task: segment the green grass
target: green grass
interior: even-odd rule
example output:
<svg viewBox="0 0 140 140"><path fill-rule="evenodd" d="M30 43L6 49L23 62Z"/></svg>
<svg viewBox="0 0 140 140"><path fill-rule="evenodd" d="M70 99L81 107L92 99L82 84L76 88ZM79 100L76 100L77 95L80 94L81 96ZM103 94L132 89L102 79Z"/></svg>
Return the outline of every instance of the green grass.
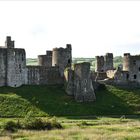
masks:
<svg viewBox="0 0 140 140"><path fill-rule="evenodd" d="M26 60L26 64L29 65L38 65L38 61L37 58L27 58Z"/></svg>
<svg viewBox="0 0 140 140"><path fill-rule="evenodd" d="M139 140L140 138L140 118L135 119L131 119L111 118L102 117L87 119L80 119L74 120L76 119L70 119L66 118L62 117L64 118L59 118L59 122L61 123L64 128L59 130L57 129L56 129L49 131L40 131L22 130L18 130L18 131L14 133L4 132L0 132L0 139L5 140L13 139L14 140L94 140Z"/></svg>
<svg viewBox="0 0 140 140"><path fill-rule="evenodd" d="M5 87L1 87L0 90L0 116L3 117L21 117L26 115L29 111L33 112L34 116L44 116L48 115L55 116L89 116L87 117L94 115L127 115L140 114L140 89L123 89L111 86L108 86L105 88L100 89L96 94L97 99L95 102L85 103L78 103L72 98L74 97L67 96L64 90L64 86L24 86L17 88Z"/></svg>

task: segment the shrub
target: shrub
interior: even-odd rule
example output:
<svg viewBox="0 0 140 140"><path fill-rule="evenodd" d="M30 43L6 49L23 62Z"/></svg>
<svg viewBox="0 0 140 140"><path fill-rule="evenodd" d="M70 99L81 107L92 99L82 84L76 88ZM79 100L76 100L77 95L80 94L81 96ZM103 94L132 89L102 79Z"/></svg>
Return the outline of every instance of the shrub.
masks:
<svg viewBox="0 0 140 140"><path fill-rule="evenodd" d="M28 129L39 130L45 130L45 129L49 130L54 128L58 128L58 129L62 128L62 125L57 121L55 117L53 117L53 118L49 120L50 119L46 120L46 121L40 118L33 117L32 112L31 112L27 113L27 114L24 119L22 123L23 123L22 125L24 129Z"/></svg>
<svg viewBox="0 0 140 140"><path fill-rule="evenodd" d="M17 130L15 129L21 128L21 126L18 120L18 122L11 121L7 121L6 124L5 122L3 126L2 126L4 130L10 131L13 132Z"/></svg>

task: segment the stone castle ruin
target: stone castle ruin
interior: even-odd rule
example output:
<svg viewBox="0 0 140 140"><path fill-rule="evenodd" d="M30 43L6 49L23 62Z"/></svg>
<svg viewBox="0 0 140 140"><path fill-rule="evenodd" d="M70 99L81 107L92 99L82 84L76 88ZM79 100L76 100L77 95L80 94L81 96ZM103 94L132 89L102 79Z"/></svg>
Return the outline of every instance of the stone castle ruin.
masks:
<svg viewBox="0 0 140 140"><path fill-rule="evenodd" d="M123 57L123 63L122 67L119 67L116 69L113 68L113 54L107 55L106 55L107 57L110 56L108 59L110 61L104 65L103 63L99 63L99 61L102 61L102 58L100 57L96 57L96 69L95 76L96 74L95 80L102 81L103 79L105 83L110 83L115 85L128 86L126 85L133 86L139 86L140 84L140 55L135 55L133 56L129 54L131 53L125 53Z"/></svg>
<svg viewBox="0 0 140 140"><path fill-rule="evenodd" d="M66 76L65 78L64 72L66 68L70 69L72 73L71 77L67 77L71 78L71 82L72 84L70 94L67 92L69 95L74 96L77 101L93 101L95 98L94 90L92 84L92 82L90 78L90 65L89 63L79 64L75 65L74 72L71 68L72 58L72 49L71 44L67 44L65 49L61 47L59 48L55 48L51 51L47 50L45 55L39 55L38 58L38 65L36 66L26 66L26 53L24 49L15 48L14 43L14 41L12 41L10 36L8 36L7 38L6 36L5 46L0 46L0 86L3 86L18 87L22 85L54 85L63 84L68 82L68 86L70 82L70 78L66 82Z"/></svg>
<svg viewBox="0 0 140 140"><path fill-rule="evenodd" d="M18 87L22 85L56 85L61 84L65 85L65 89L67 94L74 97L76 101L83 102L92 101L96 100L95 93L94 91L96 87L95 86L97 82L111 83L118 85L126 85L130 83L140 85L140 55L132 56L128 53L124 54L123 63L123 68L119 67L118 69L114 69L113 64L113 53L108 53L104 56L96 56L96 67L95 72L90 72L90 63L87 62L75 64L72 67L72 48L71 44L67 44L65 49L61 47L59 48L55 48L51 51L47 50L45 55L38 55L38 66L26 66L26 53L24 49L16 48L13 41L10 36L6 36L5 46L0 46L0 86Z"/></svg>

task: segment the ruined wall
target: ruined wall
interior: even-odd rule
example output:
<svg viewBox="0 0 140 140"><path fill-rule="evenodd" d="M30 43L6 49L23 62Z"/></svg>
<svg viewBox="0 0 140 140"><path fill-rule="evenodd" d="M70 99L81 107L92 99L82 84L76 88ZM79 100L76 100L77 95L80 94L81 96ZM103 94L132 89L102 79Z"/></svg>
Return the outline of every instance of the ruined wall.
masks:
<svg viewBox="0 0 140 140"><path fill-rule="evenodd" d="M57 67L50 67L50 68L43 66L27 66L27 84L32 85L52 85L59 84L63 84L64 80L63 82L64 79L60 76L59 68Z"/></svg>
<svg viewBox="0 0 140 140"><path fill-rule="evenodd" d="M7 60L7 50L4 48L0 48L0 86L5 86L6 84L6 79L7 75L6 77L7 73L7 71L6 73L7 69L6 67L7 67L6 61L7 62L6 58Z"/></svg>
<svg viewBox="0 0 140 140"><path fill-rule="evenodd" d="M106 72L97 72L97 74L95 75L97 75L95 79L95 81L99 80L103 80L107 78L108 78Z"/></svg>
<svg viewBox="0 0 140 140"><path fill-rule="evenodd" d="M20 86L24 84L25 84L26 78L26 57L25 50L23 49L8 48L7 51L7 86L16 87Z"/></svg>
<svg viewBox="0 0 140 140"><path fill-rule="evenodd" d="M70 68L66 68L64 73L65 81L65 90L67 94L72 96L73 94L74 96L74 71Z"/></svg>
<svg viewBox="0 0 140 140"><path fill-rule="evenodd" d="M114 74L114 78L115 82L122 84L120 83L127 83L125 82L129 81L128 73L129 74L127 71L122 71L116 70Z"/></svg>
<svg viewBox="0 0 140 140"><path fill-rule="evenodd" d="M68 43L66 48L55 48L53 49L52 58L52 66L58 66L61 74L62 77L64 72L64 71L66 67L70 67L71 66L72 58L71 49L71 45L69 44Z"/></svg>
<svg viewBox="0 0 140 140"><path fill-rule="evenodd" d="M48 51L47 50L46 55L38 55L38 64L41 66L52 67L52 51Z"/></svg>
<svg viewBox="0 0 140 140"><path fill-rule="evenodd" d="M79 63L74 65L74 70L73 70L70 68L69 67L66 71L65 69L65 78L66 84L65 89L67 94L70 95L74 96L75 100L79 102L87 102L94 101L96 99L93 86L92 83L92 79L90 69L90 63L86 62L82 63Z"/></svg>

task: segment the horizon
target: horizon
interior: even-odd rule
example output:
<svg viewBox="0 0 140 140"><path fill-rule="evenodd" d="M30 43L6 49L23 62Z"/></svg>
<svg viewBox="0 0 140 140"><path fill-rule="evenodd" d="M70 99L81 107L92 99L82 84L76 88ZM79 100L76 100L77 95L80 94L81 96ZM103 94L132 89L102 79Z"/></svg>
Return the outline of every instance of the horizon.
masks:
<svg viewBox="0 0 140 140"><path fill-rule="evenodd" d="M2 20L0 28L1 33L0 36L0 46L4 43L6 36L10 35L15 42L15 48L23 48L26 50L26 54L27 58L37 58L38 55L42 55L46 53L46 50L51 50L56 47L66 47L66 44L72 44L72 56L78 58L94 58L98 55L105 55L106 52L113 53L114 56L123 56L124 53L129 53L132 55L140 55L140 27L139 29L140 21L139 17L140 9L140 1L11 1L13 2L5 1L0 1L0 15Z"/></svg>

